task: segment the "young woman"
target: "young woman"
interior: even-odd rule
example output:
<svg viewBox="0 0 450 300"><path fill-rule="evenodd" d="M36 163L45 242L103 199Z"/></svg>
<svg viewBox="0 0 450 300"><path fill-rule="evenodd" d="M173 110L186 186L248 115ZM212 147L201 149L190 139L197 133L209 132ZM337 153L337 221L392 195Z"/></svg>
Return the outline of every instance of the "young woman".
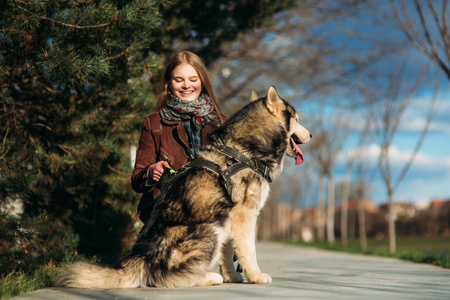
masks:
<svg viewBox="0 0 450 300"><path fill-rule="evenodd" d="M164 168L169 166L177 170L194 157L207 142L207 134L222 124L225 118L222 114L205 66L200 57L190 52L184 51L176 54L169 62L166 68L158 101L155 111L144 118L142 125L142 130L136 157L135 167L131 178L132 186L135 191L143 194L138 209L140 219L144 222L150 215L155 199L160 192L159 182L164 172Z"/></svg>

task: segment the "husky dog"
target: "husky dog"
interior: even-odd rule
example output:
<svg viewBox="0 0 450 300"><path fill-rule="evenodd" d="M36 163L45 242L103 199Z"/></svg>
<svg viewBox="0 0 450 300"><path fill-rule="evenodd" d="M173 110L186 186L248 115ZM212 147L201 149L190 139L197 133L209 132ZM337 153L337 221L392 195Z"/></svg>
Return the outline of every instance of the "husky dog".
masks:
<svg viewBox="0 0 450 300"><path fill-rule="evenodd" d="M311 138L310 132L300 125L295 109L279 96L275 88L270 86L266 97L260 98L253 92L249 104L235 114L222 126L210 134L210 144L200 152L198 158L189 164L173 178L169 180L165 189L158 198L151 216L140 232L131 254L120 261L114 266L107 266L78 262L66 267L59 276L56 285L77 288L89 288L108 289L112 288L163 287L171 288L216 285L226 282L242 282L243 278L240 273L235 271L233 260L234 250L249 283L266 284L272 281L270 276L261 272L256 259L255 236L257 217L269 194L269 182L282 172L285 155L296 158L299 165L303 160L303 155L296 144L307 143ZM219 262L221 275L208 271Z"/></svg>

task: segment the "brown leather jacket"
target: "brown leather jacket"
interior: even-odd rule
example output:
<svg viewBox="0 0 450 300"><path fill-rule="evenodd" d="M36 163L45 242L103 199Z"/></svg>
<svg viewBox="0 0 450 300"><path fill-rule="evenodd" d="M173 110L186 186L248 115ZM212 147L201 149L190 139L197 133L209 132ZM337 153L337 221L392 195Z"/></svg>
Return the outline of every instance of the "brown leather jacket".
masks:
<svg viewBox="0 0 450 300"><path fill-rule="evenodd" d="M160 191L155 182L149 178L148 172L150 165L162 160L167 161L172 168L177 170L188 162L189 147L185 131L181 121L170 121L160 117L159 112L155 112L146 116L142 123L142 130L139 142L139 147L137 151L135 165L131 178L132 188L139 193L143 193L138 208L138 212L143 222L149 215L153 207L154 199L159 195ZM201 131L201 138L202 146L207 143L207 134L220 126L220 120L216 118L204 126ZM222 120L227 119L222 116Z"/></svg>

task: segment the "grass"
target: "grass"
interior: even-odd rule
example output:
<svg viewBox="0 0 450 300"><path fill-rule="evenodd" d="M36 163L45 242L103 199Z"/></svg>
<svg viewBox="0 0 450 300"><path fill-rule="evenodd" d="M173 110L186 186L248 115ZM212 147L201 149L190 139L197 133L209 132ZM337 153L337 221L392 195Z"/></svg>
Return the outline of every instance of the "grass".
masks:
<svg viewBox="0 0 450 300"><path fill-rule="evenodd" d="M15 296L44 288L54 286L54 284L58 271L73 261L60 262L57 267L51 262L47 265L38 266L34 271L14 271L0 278L0 300L7 299ZM85 261L94 263L98 263L99 259L95 257L89 259L79 254L75 260L76 261Z"/></svg>
<svg viewBox="0 0 450 300"><path fill-rule="evenodd" d="M405 237L397 237L396 241L397 247L396 253L390 255L388 242L386 239L378 240L374 238L367 240L367 251L362 251L359 244L359 240L349 240L348 246L343 246L338 240L334 245L330 245L326 242L319 242L309 243L303 242L295 243L305 246L318 248L328 250L339 251L351 253L358 253L388 257L393 257L414 262L431 264L446 268L450 268L450 238L442 236L440 237L435 237L416 236L414 237L409 236Z"/></svg>
<svg viewBox="0 0 450 300"><path fill-rule="evenodd" d="M1 278L0 285L0 299L7 299L27 292L36 290L53 285L54 280L57 271L57 267L53 266L43 266L32 272L28 272L18 271L7 274L5 277Z"/></svg>

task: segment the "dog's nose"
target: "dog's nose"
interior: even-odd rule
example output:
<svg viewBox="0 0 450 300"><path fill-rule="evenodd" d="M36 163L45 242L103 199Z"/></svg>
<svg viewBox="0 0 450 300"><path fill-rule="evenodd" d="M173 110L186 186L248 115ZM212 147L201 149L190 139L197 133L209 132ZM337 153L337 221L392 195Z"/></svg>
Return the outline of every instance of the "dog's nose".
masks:
<svg viewBox="0 0 450 300"><path fill-rule="evenodd" d="M312 134L310 132L310 138L312 138Z"/></svg>

